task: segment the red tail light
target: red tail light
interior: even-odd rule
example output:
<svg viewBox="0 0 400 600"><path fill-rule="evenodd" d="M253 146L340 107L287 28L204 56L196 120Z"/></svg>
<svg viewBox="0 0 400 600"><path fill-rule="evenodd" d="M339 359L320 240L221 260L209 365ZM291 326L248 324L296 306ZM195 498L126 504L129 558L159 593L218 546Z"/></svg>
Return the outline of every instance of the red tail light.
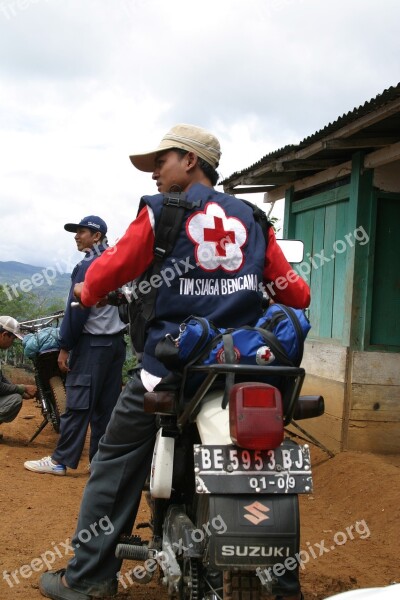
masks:
<svg viewBox="0 0 400 600"><path fill-rule="evenodd" d="M229 405L230 433L232 441L240 447L252 449L274 449L282 443L284 430L283 421L282 398L278 389L267 384L250 382L235 385L231 388Z"/></svg>

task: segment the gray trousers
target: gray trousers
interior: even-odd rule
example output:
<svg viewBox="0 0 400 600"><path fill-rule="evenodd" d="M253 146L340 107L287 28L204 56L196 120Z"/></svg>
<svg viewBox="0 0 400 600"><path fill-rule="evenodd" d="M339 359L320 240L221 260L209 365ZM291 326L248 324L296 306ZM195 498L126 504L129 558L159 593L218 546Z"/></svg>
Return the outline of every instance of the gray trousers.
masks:
<svg viewBox="0 0 400 600"><path fill-rule="evenodd" d="M14 420L20 411L22 406L22 399L21 395L17 394L9 394L11 395L0 396L0 424L6 422L10 422Z"/></svg>
<svg viewBox="0 0 400 600"><path fill-rule="evenodd" d="M135 376L126 385L118 400L105 433L100 441L98 450L91 463L91 475L84 491L76 530L73 541L75 557L69 562L66 572L66 579L70 588L95 597L101 597L115 594L117 590L117 574L120 570L122 561L116 558L114 554L120 534L131 534L141 497L143 486L150 469L156 432L155 417L143 412L143 398L145 390L139 377Z"/></svg>

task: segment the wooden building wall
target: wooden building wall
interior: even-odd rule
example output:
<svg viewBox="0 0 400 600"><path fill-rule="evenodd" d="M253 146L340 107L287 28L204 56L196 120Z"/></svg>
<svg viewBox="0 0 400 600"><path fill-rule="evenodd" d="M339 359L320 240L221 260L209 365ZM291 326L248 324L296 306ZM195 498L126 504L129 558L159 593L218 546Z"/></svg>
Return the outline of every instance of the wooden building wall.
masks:
<svg viewBox="0 0 400 600"><path fill-rule="evenodd" d="M334 452L343 451L343 432L346 421L346 384L348 357L348 349L335 343L310 340L306 342L302 365L306 371L306 375L301 394L310 394L323 395L325 402L325 414L321 417L301 422L301 426Z"/></svg>
<svg viewBox="0 0 400 600"><path fill-rule="evenodd" d="M348 401L349 409L348 426L345 431L344 442L344 448L373 452L390 453L400 453L400 357L399 353L377 352L360 352L356 351L351 354L351 359L349 363L349 396Z"/></svg>
<svg viewBox="0 0 400 600"><path fill-rule="evenodd" d="M311 288L312 299L309 314L312 327L306 345L303 364L307 374L302 393L322 394L325 399L325 416L304 423L303 427L333 451L351 449L375 452L400 452L400 234L400 181L399 172L387 165L376 172L363 168L363 156L357 153L353 158L350 181L331 183L328 189L298 198L288 191L285 206L285 237L303 239L305 246L305 259L300 269ZM384 189L375 188L378 182ZM358 241L354 235L358 228Z"/></svg>

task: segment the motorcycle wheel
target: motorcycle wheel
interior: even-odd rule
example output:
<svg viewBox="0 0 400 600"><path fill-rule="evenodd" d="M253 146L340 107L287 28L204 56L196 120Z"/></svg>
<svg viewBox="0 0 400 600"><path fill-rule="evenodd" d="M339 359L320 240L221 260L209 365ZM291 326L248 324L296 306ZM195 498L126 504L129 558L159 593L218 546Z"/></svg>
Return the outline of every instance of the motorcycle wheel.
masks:
<svg viewBox="0 0 400 600"><path fill-rule="evenodd" d="M254 571L240 571L236 572L228 571L224 571L223 580L223 600L262 600L269 597L267 592L263 590L260 580Z"/></svg>
<svg viewBox="0 0 400 600"><path fill-rule="evenodd" d="M255 571L234 571L226 570L222 571L218 582L218 578L215 573L207 575L207 566L209 553L208 542L206 539L203 557L203 562L205 566L204 571L205 576L201 586L203 590L209 590L204 593L205 600L216 600L221 597L225 600L266 600L269 596L268 592L263 587L260 580ZM207 494L201 494L196 496L196 526L200 529L209 522L209 500ZM214 584L210 585L210 578ZM221 595L221 588L218 583L223 587Z"/></svg>
<svg viewBox="0 0 400 600"><path fill-rule="evenodd" d="M49 379L49 383L54 401L54 409L56 420L57 426L56 430L58 433L60 416L65 412L66 408L66 393L64 384L60 376L54 376Z"/></svg>

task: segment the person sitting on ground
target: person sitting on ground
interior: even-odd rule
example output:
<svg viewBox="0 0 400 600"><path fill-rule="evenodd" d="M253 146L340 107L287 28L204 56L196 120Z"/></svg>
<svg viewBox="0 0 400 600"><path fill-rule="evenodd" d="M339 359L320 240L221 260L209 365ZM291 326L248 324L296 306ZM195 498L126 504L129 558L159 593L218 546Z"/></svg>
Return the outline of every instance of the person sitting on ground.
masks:
<svg viewBox="0 0 400 600"><path fill-rule="evenodd" d="M0 425L4 423L8 423L14 420L17 416L21 409L23 399L30 399L35 396L37 389L35 385L30 385L14 384L7 378L3 374L0 369ZM11 347L16 338L22 339L19 324L17 320L10 316L0 316L0 349L5 350ZM4 435L0 433L0 441Z"/></svg>

